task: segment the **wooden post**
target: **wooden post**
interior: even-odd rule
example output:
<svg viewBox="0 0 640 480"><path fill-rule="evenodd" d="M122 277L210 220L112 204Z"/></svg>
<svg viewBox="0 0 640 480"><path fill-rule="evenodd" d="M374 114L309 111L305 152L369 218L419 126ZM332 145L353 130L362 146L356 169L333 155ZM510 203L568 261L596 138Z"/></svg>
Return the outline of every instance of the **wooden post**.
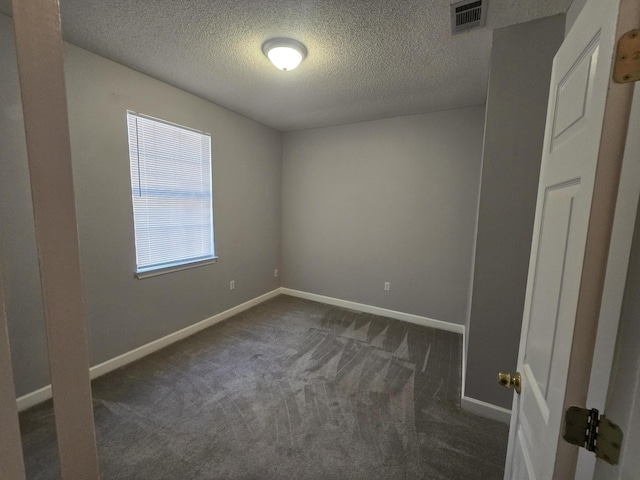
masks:
<svg viewBox="0 0 640 480"><path fill-rule="evenodd" d="M4 295L4 288L2 274L2 266L0 263L0 424L3 428L0 428L0 479L25 480L25 476L17 407L10 351Z"/></svg>
<svg viewBox="0 0 640 480"><path fill-rule="evenodd" d="M64 73L64 48L62 40L58 0L12 0L13 17L31 185L35 226L43 296L55 417L62 478L66 480L93 480L99 477L89 373L89 365L78 242Z"/></svg>

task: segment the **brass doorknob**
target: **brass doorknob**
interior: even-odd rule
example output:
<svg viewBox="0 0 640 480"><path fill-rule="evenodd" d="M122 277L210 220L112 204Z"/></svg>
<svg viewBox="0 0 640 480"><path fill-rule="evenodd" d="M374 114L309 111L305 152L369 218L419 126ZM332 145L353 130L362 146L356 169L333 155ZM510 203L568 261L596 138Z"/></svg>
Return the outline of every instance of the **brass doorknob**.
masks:
<svg viewBox="0 0 640 480"><path fill-rule="evenodd" d="M498 384L505 387L505 388L509 388L513 386L517 394L521 394L521 375L518 371L513 377L510 373L504 372L498 372Z"/></svg>

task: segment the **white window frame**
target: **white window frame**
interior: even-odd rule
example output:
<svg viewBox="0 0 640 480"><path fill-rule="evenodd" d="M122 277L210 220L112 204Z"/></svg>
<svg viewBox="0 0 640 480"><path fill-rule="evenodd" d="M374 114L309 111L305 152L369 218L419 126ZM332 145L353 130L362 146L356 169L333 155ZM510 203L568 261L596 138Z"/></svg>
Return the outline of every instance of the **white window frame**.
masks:
<svg viewBox="0 0 640 480"><path fill-rule="evenodd" d="M145 278L186 269L198 267L216 262L214 237L213 202L211 148L211 134L135 112L127 110L127 121L129 145L129 158L136 259L135 278ZM199 230L200 246L197 241L180 252L179 241L180 235L184 236L189 227L187 220L192 220L199 215L188 216L184 223L176 222L179 217L175 210L179 208L190 208L184 197L176 196L171 202L171 195L148 194L148 190L176 189L186 185L178 185L180 167L175 167L174 175L166 177L156 176L162 171L149 162L159 158L157 146L168 137L160 137L157 143L148 129L158 127L168 135L172 134L192 145L191 150L199 150L198 160L200 176L192 174L190 187L192 188L196 178L202 190L186 190L208 195L209 203L194 205L200 216L209 213L208 220L195 227ZM149 232L154 226L158 228L167 227L176 229L174 236L166 234L167 245L158 243L165 239ZM165 158L163 162L180 161L180 155L185 153L180 144L173 145L175 158ZM195 140L198 147L193 146ZM153 224L154 217L157 223Z"/></svg>

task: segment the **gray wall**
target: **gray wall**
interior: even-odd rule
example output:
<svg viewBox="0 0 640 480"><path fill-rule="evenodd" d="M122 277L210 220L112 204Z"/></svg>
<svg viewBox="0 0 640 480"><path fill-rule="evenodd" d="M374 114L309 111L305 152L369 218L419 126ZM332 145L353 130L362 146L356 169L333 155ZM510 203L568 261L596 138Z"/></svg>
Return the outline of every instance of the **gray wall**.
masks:
<svg viewBox="0 0 640 480"><path fill-rule="evenodd" d="M281 133L187 93L71 45L67 45L66 73L77 211L92 364L102 362L279 287L279 278L274 278L272 270L280 266L280 206L282 139ZM215 241L219 261L215 264L140 280L134 279L135 259L126 120L128 109L212 133ZM8 263L6 275L9 286L9 321L18 394L23 394L47 384L47 373L32 221L30 210L25 150L20 104L17 94L14 52L12 48L10 19L0 15L0 75L10 77L10 88L1 88L0 153L2 161L0 222L2 227L2 254ZM235 280L236 290L229 291L229 280Z"/></svg>
<svg viewBox="0 0 640 480"><path fill-rule="evenodd" d="M468 341L465 396L507 408L511 407L512 391L497 386L496 375L499 370L514 371L516 366L527 276L545 124L552 60L564 37L564 14L494 31L488 97L473 288Z"/></svg>
<svg viewBox="0 0 640 480"><path fill-rule="evenodd" d="M410 313L459 324L464 324L468 299L479 182L484 105L462 109L288 133L284 135L282 214L283 286L290 288ZM391 282L391 291L383 291L384 281Z"/></svg>
<svg viewBox="0 0 640 480"><path fill-rule="evenodd" d="M0 263L2 263L7 313L9 325L15 381L18 395L34 390L49 383L46 342L39 276L39 267L36 249L29 175L26 159L26 145L11 19L0 13Z"/></svg>
<svg viewBox="0 0 640 480"><path fill-rule="evenodd" d="M566 24L565 31L568 32L575 22L575 21L583 8L587 0L573 0L567 12L566 17Z"/></svg>

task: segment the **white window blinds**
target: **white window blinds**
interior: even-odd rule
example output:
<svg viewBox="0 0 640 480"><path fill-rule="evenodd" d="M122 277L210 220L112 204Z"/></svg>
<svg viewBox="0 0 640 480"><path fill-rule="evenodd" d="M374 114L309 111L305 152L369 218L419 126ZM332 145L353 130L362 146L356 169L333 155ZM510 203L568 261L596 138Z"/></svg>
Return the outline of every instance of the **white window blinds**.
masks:
<svg viewBox="0 0 640 480"><path fill-rule="evenodd" d="M164 122L134 113L127 113L136 254L138 273L161 269L214 258L210 135Z"/></svg>

